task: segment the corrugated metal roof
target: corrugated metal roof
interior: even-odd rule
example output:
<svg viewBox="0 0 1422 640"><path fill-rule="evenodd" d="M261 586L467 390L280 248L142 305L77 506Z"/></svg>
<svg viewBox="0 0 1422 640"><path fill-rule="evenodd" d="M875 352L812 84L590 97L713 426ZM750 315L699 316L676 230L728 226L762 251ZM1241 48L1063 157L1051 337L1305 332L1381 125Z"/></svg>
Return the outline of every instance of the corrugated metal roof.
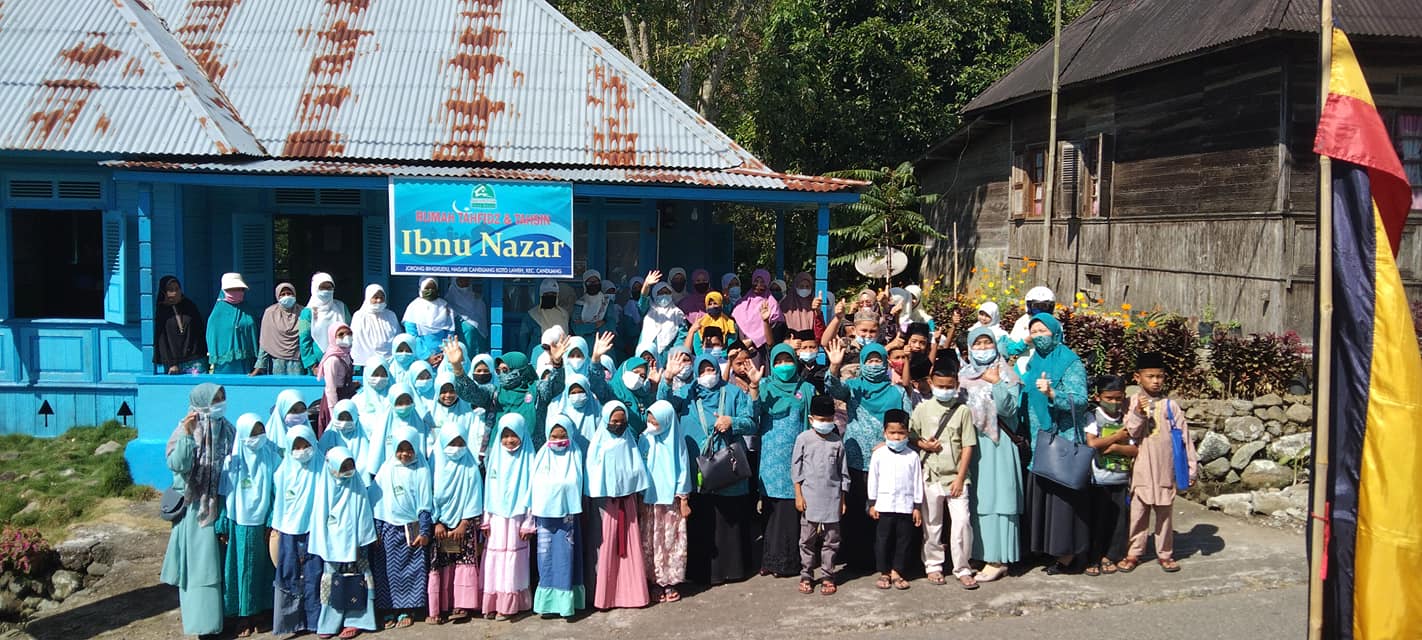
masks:
<svg viewBox="0 0 1422 640"><path fill-rule="evenodd" d="M275 156L286 157L533 164L726 168L759 163L595 34L583 31L542 0L336 0L297 2L286 0L162 0L156 8L227 96L264 146Z"/></svg>
<svg viewBox="0 0 1422 640"><path fill-rule="evenodd" d="M145 6L128 0L69 2L11 2L0 11L0 147L13 149L154 154L263 154L263 149L163 25Z"/></svg>
<svg viewBox="0 0 1422 640"><path fill-rule="evenodd" d="M489 179L600 183L672 184L811 192L835 192L868 185L862 181L790 174L739 168L720 170L652 169L610 167L592 168L558 167L528 168L437 166L385 163L357 163L336 161L271 159L240 162L106 161L102 165L123 169L190 172L300 175L469 177Z"/></svg>
<svg viewBox="0 0 1422 640"><path fill-rule="evenodd" d="M1207 50L1281 31L1317 32L1318 8L1317 0L1098 0L1079 18L1063 28L1061 38L1061 85L1066 86L1105 78L1158 63L1181 59ZM1335 4L1335 22L1351 35L1422 38L1422 0L1352 0ZM967 114L1049 91L1053 51L1049 41L964 107Z"/></svg>

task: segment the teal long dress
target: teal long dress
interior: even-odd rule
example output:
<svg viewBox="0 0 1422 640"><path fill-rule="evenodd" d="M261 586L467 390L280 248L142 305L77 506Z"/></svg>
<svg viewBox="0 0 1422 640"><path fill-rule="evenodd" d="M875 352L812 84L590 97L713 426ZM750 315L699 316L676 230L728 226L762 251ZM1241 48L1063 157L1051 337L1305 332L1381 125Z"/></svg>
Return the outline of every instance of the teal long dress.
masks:
<svg viewBox="0 0 1422 640"><path fill-rule="evenodd" d="M221 299L215 302L207 324L207 340L213 373L245 374L253 370L258 352L258 338L257 323L253 315L242 305L234 305Z"/></svg>
<svg viewBox="0 0 1422 640"><path fill-rule="evenodd" d="M221 633L223 626L224 607L222 589L222 552L214 525L200 526L197 508L188 508L183 518L173 526L161 571L161 581L178 588L183 629L186 635L202 635ZM192 435L179 436L172 452L167 457L168 468L173 472L173 488L180 492L187 490L186 476L192 468L196 445Z"/></svg>
<svg viewBox="0 0 1422 640"><path fill-rule="evenodd" d="M986 437L979 437L971 465L971 487L973 502L973 531L972 557L991 563L1012 563L1018 561L1020 552L1019 531L1024 498L1021 458L1017 446L1006 433L1001 433L997 443ZM997 411L1006 427L1016 431L1016 416L1020 394L1017 383L1002 381L992 385L992 394Z"/></svg>

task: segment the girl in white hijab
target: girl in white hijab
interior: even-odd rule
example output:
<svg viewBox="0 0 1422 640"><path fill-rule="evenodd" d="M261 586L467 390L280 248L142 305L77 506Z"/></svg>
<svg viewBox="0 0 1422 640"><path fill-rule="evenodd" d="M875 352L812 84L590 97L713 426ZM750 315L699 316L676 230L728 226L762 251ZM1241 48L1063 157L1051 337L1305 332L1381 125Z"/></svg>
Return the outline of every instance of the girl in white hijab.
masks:
<svg viewBox="0 0 1422 640"><path fill-rule="evenodd" d="M398 317L388 309L385 290L379 284L369 284L365 289L365 297L362 305L353 316L351 324L353 334L352 359L358 363L365 363L375 356L387 361L392 357L392 339L402 331Z"/></svg>
<svg viewBox="0 0 1422 640"><path fill-rule="evenodd" d="M469 348L470 353L482 353L488 350L489 312L487 304L483 298L480 289L476 287L469 277L453 277L445 293L444 298L451 309L461 321L461 338Z"/></svg>
<svg viewBox="0 0 1422 640"><path fill-rule="evenodd" d="M445 300L439 296L438 283L433 277L426 277L420 281L420 296L409 303L402 319L405 331L416 338L414 351L418 359L423 360L440 351L443 340L450 335L457 335L459 326L456 316Z"/></svg>
<svg viewBox="0 0 1422 640"><path fill-rule="evenodd" d="M549 331L556 329L566 335L570 327L570 317L568 311L561 303L560 288L557 282L551 279L543 279L539 286L539 302L527 312L532 321L527 330L530 354L533 358L533 348L541 343L536 342L540 336L546 337ZM548 344L546 340L541 344Z"/></svg>
<svg viewBox="0 0 1422 640"><path fill-rule="evenodd" d="M334 279L328 274L321 271L312 276L310 288L311 295L300 316L298 327L302 364L308 369L314 369L320 362L328 346L330 328L336 324L349 324L351 316L347 306L341 301L334 298Z"/></svg>
<svg viewBox="0 0 1422 640"><path fill-rule="evenodd" d="M598 271L589 269L582 274L584 289L583 293L574 304L571 316L571 333L582 337L590 343L594 341L597 333L604 330L606 317L612 298L604 293L601 275Z"/></svg>
<svg viewBox="0 0 1422 640"><path fill-rule="evenodd" d="M658 282L653 288L651 293L652 301L643 319L641 333L637 344L652 350L659 362L664 362L667 354L671 348L680 342L686 327L686 315L674 302L674 291L670 285L664 282Z"/></svg>

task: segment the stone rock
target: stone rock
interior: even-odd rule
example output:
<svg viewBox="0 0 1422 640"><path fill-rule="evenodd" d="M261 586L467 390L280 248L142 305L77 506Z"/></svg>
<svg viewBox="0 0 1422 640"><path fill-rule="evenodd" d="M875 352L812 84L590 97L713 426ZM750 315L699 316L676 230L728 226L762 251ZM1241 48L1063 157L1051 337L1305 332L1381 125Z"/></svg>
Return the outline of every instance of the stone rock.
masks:
<svg viewBox="0 0 1422 640"><path fill-rule="evenodd" d="M1231 468L1241 471L1246 468L1256 455L1264 449L1266 445L1260 442L1250 442L1239 446L1236 450L1231 458Z"/></svg>
<svg viewBox="0 0 1422 640"><path fill-rule="evenodd" d="M0 482L8 483L13 481L16 479L17 475L14 471L6 471L4 472L0 472Z"/></svg>
<svg viewBox="0 0 1422 640"><path fill-rule="evenodd" d="M1253 460L1245 469L1241 476L1241 482L1246 489L1282 488L1291 485L1294 480L1294 471L1269 460Z"/></svg>
<svg viewBox="0 0 1422 640"><path fill-rule="evenodd" d="M1206 502L1207 507L1220 510L1227 514L1237 516L1248 516L1252 509L1252 495L1248 493L1235 493L1233 494L1223 494L1209 498Z"/></svg>
<svg viewBox="0 0 1422 640"><path fill-rule="evenodd" d="M82 576L78 573L67 570L59 570L52 575L50 580L51 584L51 595L54 600L62 601L68 598L83 587Z"/></svg>
<svg viewBox="0 0 1422 640"><path fill-rule="evenodd" d="M1232 469L1231 469L1229 473L1227 474L1225 479L1225 483L1230 484L1236 484L1240 482L1240 477L1239 473Z"/></svg>
<svg viewBox="0 0 1422 640"><path fill-rule="evenodd" d="M30 594L30 580L21 576L15 576L7 586L6 591L14 596L18 598L22 598Z"/></svg>
<svg viewBox="0 0 1422 640"><path fill-rule="evenodd" d="M1274 406L1272 407L1268 407L1265 411L1265 420L1268 421L1284 422L1287 418L1284 410L1278 406Z"/></svg>
<svg viewBox="0 0 1422 640"><path fill-rule="evenodd" d="M1260 435L1259 442L1265 444L1269 443L1274 440L1274 436L1266 431L1266 432Z"/></svg>
<svg viewBox="0 0 1422 640"><path fill-rule="evenodd" d="M121 451L123 447L120 443L111 440L102 444L95 449L93 453L94 456L101 456Z"/></svg>
<svg viewBox="0 0 1422 640"><path fill-rule="evenodd" d="M111 569L110 564L100 563L95 563L88 566L87 573L89 577L97 578L105 576Z"/></svg>
<svg viewBox="0 0 1422 640"><path fill-rule="evenodd" d="M1304 431L1304 427L1295 423L1287 422L1283 424L1283 435L1290 435Z"/></svg>
<svg viewBox="0 0 1422 640"><path fill-rule="evenodd" d="M1250 442L1257 439L1264 430L1263 422L1259 418L1252 416L1228 417L1224 422L1224 433L1232 440L1239 442Z"/></svg>
<svg viewBox="0 0 1422 640"><path fill-rule="evenodd" d="M1194 444L1198 446L1202 440L1207 431L1208 430L1199 425L1190 424L1187 420L1187 425L1192 442Z"/></svg>
<svg viewBox="0 0 1422 640"><path fill-rule="evenodd" d="M64 569L72 571L82 571L93 562L92 550L99 543L96 538L85 536L64 541L56 546L55 550L59 555L60 563Z"/></svg>
<svg viewBox="0 0 1422 640"><path fill-rule="evenodd" d="M1276 437L1283 435L1283 427L1282 422L1271 420L1265 422L1265 431L1270 435Z"/></svg>
<svg viewBox="0 0 1422 640"><path fill-rule="evenodd" d="M1267 419L1268 413L1265 408L1255 408L1251 412L1247 412L1243 415L1249 415L1251 414L1255 417L1260 419L1261 421Z"/></svg>
<svg viewBox="0 0 1422 640"><path fill-rule="evenodd" d="M1230 405L1236 414L1241 415L1246 415L1250 413L1254 406L1252 402L1248 400L1236 399L1228 401Z"/></svg>
<svg viewBox="0 0 1422 640"><path fill-rule="evenodd" d="M1300 404L1293 404L1285 412L1285 416L1288 421L1304 425L1311 424L1313 419L1313 408Z"/></svg>
<svg viewBox="0 0 1422 640"><path fill-rule="evenodd" d="M1288 498L1278 491L1255 491L1253 494L1253 510L1258 513L1267 514L1271 515L1276 513L1285 511L1293 506L1290 502Z"/></svg>
<svg viewBox="0 0 1422 640"><path fill-rule="evenodd" d="M1285 509L1285 514L1292 519L1302 522L1307 521L1307 514L1306 510L1297 508L1291 508L1286 510Z"/></svg>
<svg viewBox="0 0 1422 640"><path fill-rule="evenodd" d="M1206 415L1222 418L1227 418L1234 415L1234 411L1229 401L1223 400L1200 400L1200 407Z"/></svg>
<svg viewBox="0 0 1422 640"><path fill-rule="evenodd" d="M1253 399L1252 405L1255 407L1265 407L1278 406L1284 403L1282 399L1278 394L1266 394L1264 395Z"/></svg>
<svg viewBox="0 0 1422 640"><path fill-rule="evenodd" d="M1192 404L1184 410L1188 421L1197 421L1202 420L1207 417L1205 409L1197 404Z"/></svg>
<svg viewBox="0 0 1422 640"><path fill-rule="evenodd" d="M1202 464L1206 464L1229 454L1231 445L1228 438L1214 431L1205 432L1196 448L1199 462Z"/></svg>
<svg viewBox="0 0 1422 640"><path fill-rule="evenodd" d="M1231 470L1230 460L1226 457L1221 457L1203 465L1202 469L1205 477L1212 480L1218 480L1224 478Z"/></svg>
<svg viewBox="0 0 1422 640"><path fill-rule="evenodd" d="M60 602L53 600L49 600L41 600L35 608L36 614L44 613L58 609L60 606Z"/></svg>
<svg viewBox="0 0 1422 640"><path fill-rule="evenodd" d="M1271 458L1282 464L1308 459L1311 455L1312 443L1312 433L1299 433L1279 438L1268 445L1268 452Z"/></svg>
<svg viewBox="0 0 1422 640"><path fill-rule="evenodd" d="M20 598L6 590L7 591L0 591L0 619L9 619L14 620L20 617L22 606L22 602Z"/></svg>

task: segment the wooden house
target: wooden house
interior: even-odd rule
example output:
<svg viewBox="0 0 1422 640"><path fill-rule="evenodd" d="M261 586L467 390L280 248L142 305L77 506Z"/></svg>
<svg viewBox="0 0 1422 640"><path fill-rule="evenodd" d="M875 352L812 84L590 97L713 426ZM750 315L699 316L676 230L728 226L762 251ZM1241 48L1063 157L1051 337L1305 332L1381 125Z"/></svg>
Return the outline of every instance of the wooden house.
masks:
<svg viewBox="0 0 1422 640"><path fill-rule="evenodd" d="M1062 31L1057 181L1050 235L1049 268L1032 273L1034 284L1047 283L1063 301L1078 292L1115 306L1124 303L1241 324L1247 332L1313 331L1317 161L1312 151L1319 96L1318 3L1295 0L1100 0ZM967 281L1011 273L1043 258L1043 225L1052 47L1049 42L965 106L963 126L925 153L916 164L924 190L944 194L932 214L948 237L931 248L923 266L930 277ZM1422 139L1422 4L1412 0L1359 0L1337 4L1336 23L1349 35L1414 188L1413 211L1398 259L1402 276L1411 293L1422 287Z"/></svg>

